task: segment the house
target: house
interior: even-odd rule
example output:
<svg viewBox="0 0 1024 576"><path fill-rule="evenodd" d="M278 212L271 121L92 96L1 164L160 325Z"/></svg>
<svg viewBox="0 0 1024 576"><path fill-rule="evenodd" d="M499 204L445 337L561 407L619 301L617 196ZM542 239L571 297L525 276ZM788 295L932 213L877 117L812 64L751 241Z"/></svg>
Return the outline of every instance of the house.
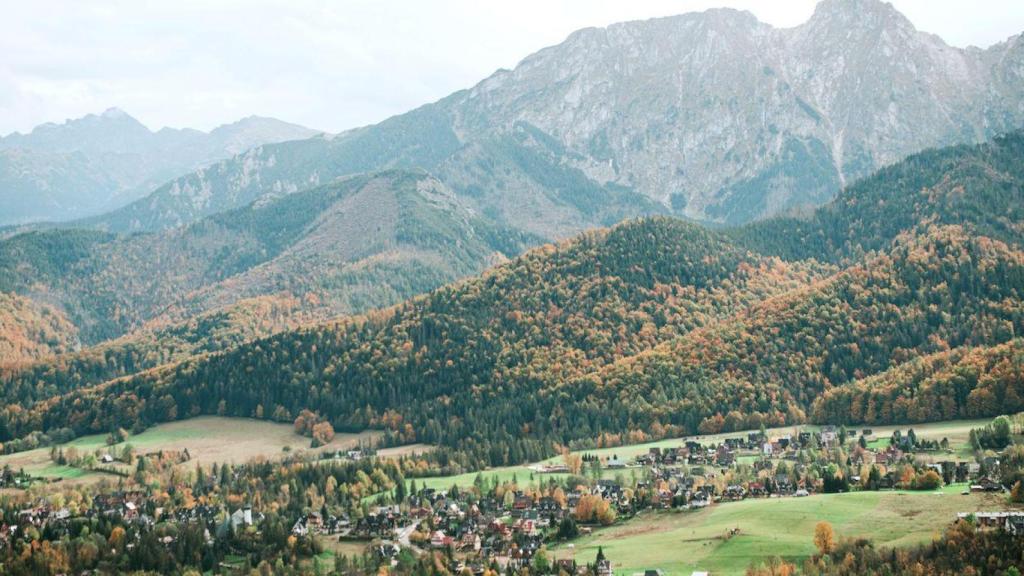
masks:
<svg viewBox="0 0 1024 576"><path fill-rule="evenodd" d="M565 558L561 559L557 559L555 563L556 568L558 573L564 572L568 574L575 574L577 571L577 565L574 559L570 558Z"/></svg>
<svg viewBox="0 0 1024 576"><path fill-rule="evenodd" d="M252 510L249 506L245 508L241 508L232 513L230 518L233 531L236 530L241 526L251 526L253 522Z"/></svg>
<svg viewBox="0 0 1024 576"><path fill-rule="evenodd" d="M837 440L837 435L834 426L824 426L821 430L820 435L820 439L822 444L828 446L834 444Z"/></svg>
<svg viewBox="0 0 1024 576"><path fill-rule="evenodd" d="M1004 529L1010 534L1014 536L1020 537L1024 536L1024 513L1016 513L1018 514L1013 514L1007 517Z"/></svg>
<svg viewBox="0 0 1024 576"><path fill-rule="evenodd" d="M459 550L465 551L480 552L482 543L479 534L466 532L462 537L458 546Z"/></svg>
<svg viewBox="0 0 1024 576"><path fill-rule="evenodd" d="M445 535L443 531L437 530L431 536L430 544L432 548L446 548L453 545L453 539L450 537Z"/></svg>
<svg viewBox="0 0 1024 576"><path fill-rule="evenodd" d="M738 500L742 500L746 495L746 493L742 486L738 485L729 485L723 493L722 498L724 500L729 500L733 501Z"/></svg>
<svg viewBox="0 0 1024 576"><path fill-rule="evenodd" d="M981 477L969 487L972 492L1002 492L1004 488L1001 483L998 482L987 477Z"/></svg>
<svg viewBox="0 0 1024 576"><path fill-rule="evenodd" d="M620 469L625 468L627 464L626 461L615 456L608 459L606 465L607 468L612 469Z"/></svg>

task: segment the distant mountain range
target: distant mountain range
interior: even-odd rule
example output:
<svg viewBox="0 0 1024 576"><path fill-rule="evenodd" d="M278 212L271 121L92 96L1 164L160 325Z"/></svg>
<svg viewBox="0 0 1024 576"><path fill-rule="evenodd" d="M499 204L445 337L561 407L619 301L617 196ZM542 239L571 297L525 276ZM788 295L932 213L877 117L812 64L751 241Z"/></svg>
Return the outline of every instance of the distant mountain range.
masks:
<svg viewBox="0 0 1024 576"><path fill-rule="evenodd" d="M5 208L0 214L0 225L13 224L44 220L61 221L93 215L119 207L145 195L166 181L216 161L236 155L258 145L312 137L317 131L269 118L251 117L215 129L208 133L191 129L163 129L153 132L121 110L112 108L98 115L92 114L60 124L43 124L27 134L14 133L0 139L0 203Z"/></svg>
<svg viewBox="0 0 1024 576"><path fill-rule="evenodd" d="M890 5L876 0L823 0L807 23L789 29L774 29L745 12L723 9L577 31L563 43L529 56L513 70L501 70L474 87L383 122L332 137L263 146L167 183L145 199L87 223L112 231L153 230L176 226L262 198L281 196L352 174L391 168L423 169L442 181L474 209L494 221L545 238L561 238L591 226L611 224L625 216L671 212L695 220L734 224L824 204L844 185L927 147L982 141L1024 125L1024 39L1019 35L986 49L949 47L940 38L919 31Z"/></svg>

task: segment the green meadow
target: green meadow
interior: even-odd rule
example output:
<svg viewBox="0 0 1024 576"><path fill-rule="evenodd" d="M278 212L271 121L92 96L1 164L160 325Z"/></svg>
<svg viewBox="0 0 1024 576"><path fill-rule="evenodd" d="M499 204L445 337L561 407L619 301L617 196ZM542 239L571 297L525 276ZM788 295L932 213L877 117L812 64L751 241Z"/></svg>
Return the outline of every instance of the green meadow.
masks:
<svg viewBox="0 0 1024 576"><path fill-rule="evenodd" d="M630 521L597 531L592 535L576 541L572 547L563 546L553 551L558 558L574 556L580 562L592 562L600 545L618 574L629 574L649 568L662 569L668 575L687 575L696 570L709 571L715 575L742 574L751 563L776 555L798 563L815 552L813 541L814 526L821 521L832 523L838 537L866 536L880 546L908 546L930 541L955 519L956 513L1005 508L1004 498L990 495L959 495L964 486L952 486L945 490L923 493L899 492L859 492L813 496L804 498L753 499L715 505L702 511L645 513ZM735 536L728 536L732 529L739 529Z"/></svg>

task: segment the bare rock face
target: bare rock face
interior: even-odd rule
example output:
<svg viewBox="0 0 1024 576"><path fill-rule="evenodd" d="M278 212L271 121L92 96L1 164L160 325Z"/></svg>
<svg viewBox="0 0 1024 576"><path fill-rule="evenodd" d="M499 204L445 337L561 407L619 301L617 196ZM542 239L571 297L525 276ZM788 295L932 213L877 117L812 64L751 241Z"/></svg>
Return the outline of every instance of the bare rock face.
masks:
<svg viewBox="0 0 1024 576"><path fill-rule="evenodd" d="M791 29L775 29L745 12L723 9L577 31L561 44L530 55L513 70L501 70L474 87L376 125L330 137L264 146L173 182L141 201L98 222L107 229L157 229L184 223L264 197L277 197L346 175L390 168L420 168L435 174L481 214L544 238L563 237L587 226L608 224L626 216L669 211L697 220L737 224L826 202L844 185L923 148L977 141L1024 126L1024 41L1019 35L987 49L949 47L939 37L921 32L891 6L878 0L823 0L809 21Z"/></svg>
<svg viewBox="0 0 1024 576"><path fill-rule="evenodd" d="M537 52L511 71L501 71L467 92L455 110L459 132L478 133L524 120L556 138L586 160L577 162L591 178L627 185L696 219L737 222L761 217L804 204L818 204L832 196L841 184L924 148L955 142L979 140L1022 125L1022 49L1019 37L985 50L952 48L937 37L917 31L909 21L889 5L875 0L824 0L807 23L792 29L773 29L744 12L718 10L579 31L560 45Z"/></svg>

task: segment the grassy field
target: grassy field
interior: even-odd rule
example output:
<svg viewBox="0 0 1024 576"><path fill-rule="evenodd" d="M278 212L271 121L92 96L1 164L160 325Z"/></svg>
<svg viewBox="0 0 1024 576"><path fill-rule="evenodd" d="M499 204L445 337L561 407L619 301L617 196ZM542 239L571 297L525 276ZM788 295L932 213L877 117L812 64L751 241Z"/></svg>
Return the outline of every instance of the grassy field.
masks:
<svg viewBox="0 0 1024 576"><path fill-rule="evenodd" d="M272 458L281 456L287 450L293 452L304 450L313 452L342 449L355 446L379 436L380 432L365 432L358 434L338 434L329 445L313 450L309 448L310 440L295 433L290 425L251 419L205 416L155 426L137 435L132 436L126 441L140 454L162 450L188 450L193 459L189 465L197 463L208 464L219 462L241 463L257 457ZM33 475L79 482L95 481L107 475L65 466L57 466L50 459L50 447L33 450L0 457L0 466L9 465L16 470L21 468ZM83 453L92 452L98 449L107 450L105 434L81 437L62 446L66 449L71 446ZM120 449L124 444L117 444L112 449Z"/></svg>
<svg viewBox="0 0 1024 576"><path fill-rule="evenodd" d="M889 438L894 430L899 429L905 434L912 427L919 438L939 440L947 438L955 454L922 455L925 460L940 460L952 457L972 458L968 445L969 429L982 427L992 419L975 420L952 421L906 426L888 426L872 427L874 439L871 444L880 447L888 446ZM747 431L669 439L633 445L579 451L578 453L596 455L602 458L617 457L627 459L646 453L655 446L662 449L681 447L688 438L704 443L721 443L728 437L746 436ZM561 462L561 457L554 457L532 465L527 465L497 468L484 471L483 475L489 480L496 477L502 482L511 481L514 477L522 484L528 484L532 481L538 483L549 478L562 479L566 474L541 474L536 471L536 466ZM477 476L476 472L458 475L417 479L417 485L446 490L453 485L464 486L472 485ZM818 430L819 426L809 425L805 426L768 429L769 437L793 433L799 430ZM629 477L633 469L617 470L603 470L603 477L612 479L619 474ZM738 461L750 464L755 460L755 456L739 456Z"/></svg>
<svg viewBox="0 0 1024 576"><path fill-rule="evenodd" d="M778 555L799 562L814 552L813 539L814 526L821 520L831 522L839 537L866 536L881 546L904 546L926 542L938 536L955 518L957 512L1006 508L1005 498L992 495L959 495L964 486L950 486L943 490L925 493L895 492L860 492L799 498L757 499L721 504L696 512L647 513L625 523L598 531L593 535L577 541L573 548L563 547L553 552L559 558L574 556L581 562L592 562L599 546L603 547L617 574L628 574L648 568L661 568L668 575L688 574L695 570L707 570L716 575L742 574L752 561ZM739 534L727 539L727 531L739 528Z"/></svg>

